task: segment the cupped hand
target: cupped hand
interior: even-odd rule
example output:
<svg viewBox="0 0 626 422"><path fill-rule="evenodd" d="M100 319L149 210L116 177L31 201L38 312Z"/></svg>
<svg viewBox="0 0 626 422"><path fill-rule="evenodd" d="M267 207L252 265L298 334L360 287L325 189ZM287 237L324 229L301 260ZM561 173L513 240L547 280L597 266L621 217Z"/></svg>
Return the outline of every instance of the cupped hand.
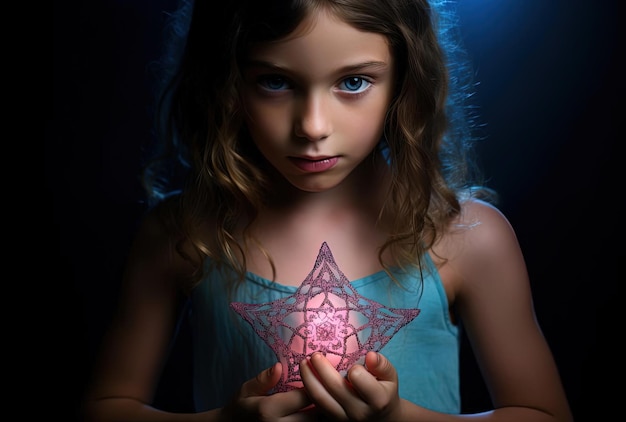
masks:
<svg viewBox="0 0 626 422"><path fill-rule="evenodd" d="M300 365L300 374L307 393L317 408L333 420L346 421L389 421L401 419L401 401L399 397L397 372L393 366L382 354L374 352L368 352L365 358L365 365L354 365L348 371L345 377L341 375L327 359L320 353L313 354L309 359L305 359Z"/></svg>
<svg viewBox="0 0 626 422"><path fill-rule="evenodd" d="M282 365L278 362L271 367L259 373L256 377L245 382L236 396L229 405L225 406L221 412L221 420L228 421L266 421L299 422L312 421L316 420L315 412L310 408L311 401L302 388L268 395L268 392L279 382L282 372Z"/></svg>

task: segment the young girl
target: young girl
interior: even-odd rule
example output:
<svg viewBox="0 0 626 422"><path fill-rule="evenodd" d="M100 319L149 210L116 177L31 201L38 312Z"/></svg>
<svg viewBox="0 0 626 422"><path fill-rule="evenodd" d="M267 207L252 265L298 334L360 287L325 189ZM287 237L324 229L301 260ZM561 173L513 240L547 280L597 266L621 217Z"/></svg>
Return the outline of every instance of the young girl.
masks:
<svg viewBox="0 0 626 422"><path fill-rule="evenodd" d="M89 421L347 420L390 421L568 421L572 419L554 360L535 318L526 267L514 233L504 216L489 201L489 190L477 187L468 156L468 131L458 124L469 117L462 109L463 68L455 65L456 47L448 43L453 19L432 0L231 0L186 4L175 16L190 19L189 27L173 27L182 39L170 82L161 99L165 153L146 168L146 185L156 204L145 217L129 257L119 314L108 336L84 407ZM194 398L197 414L166 413L150 405L176 324L181 294L190 297L193 336ZM461 329L468 336L491 396L494 408L477 415L460 415L459 352ZM181 192L173 192L178 175L183 176Z"/></svg>

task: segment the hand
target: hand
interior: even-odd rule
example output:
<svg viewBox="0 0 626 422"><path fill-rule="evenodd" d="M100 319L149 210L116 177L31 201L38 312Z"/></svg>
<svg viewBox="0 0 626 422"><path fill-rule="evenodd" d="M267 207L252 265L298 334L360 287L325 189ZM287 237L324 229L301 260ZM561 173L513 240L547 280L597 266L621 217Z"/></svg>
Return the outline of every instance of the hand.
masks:
<svg viewBox="0 0 626 422"><path fill-rule="evenodd" d="M391 363L380 353L368 352L365 358L365 365L354 365L348 371L344 378L321 353L316 353L300 364L300 372L306 391L316 407L334 420L345 421L370 421L401 420L401 401L399 397L397 372Z"/></svg>
<svg viewBox="0 0 626 422"><path fill-rule="evenodd" d="M243 384L239 392L230 404L224 407L221 412L221 420L228 421L269 421L296 422L315 421L315 409L305 409L312 403L302 388L281 393L267 394L279 381L282 373L282 366L278 361L274 366L263 371L254 378L247 381Z"/></svg>

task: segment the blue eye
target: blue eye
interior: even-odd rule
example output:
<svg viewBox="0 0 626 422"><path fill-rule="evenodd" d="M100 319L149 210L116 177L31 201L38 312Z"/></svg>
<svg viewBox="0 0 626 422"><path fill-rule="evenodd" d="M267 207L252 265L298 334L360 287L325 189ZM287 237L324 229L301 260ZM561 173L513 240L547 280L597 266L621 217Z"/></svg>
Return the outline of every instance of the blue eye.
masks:
<svg viewBox="0 0 626 422"><path fill-rule="evenodd" d="M366 90L372 83L363 78L355 76L351 76L342 80L339 85L339 88L346 91L350 93L360 93Z"/></svg>
<svg viewBox="0 0 626 422"><path fill-rule="evenodd" d="M264 76L259 78L257 82L261 87L267 90L274 91L289 89L290 87L287 81L283 77L274 75Z"/></svg>

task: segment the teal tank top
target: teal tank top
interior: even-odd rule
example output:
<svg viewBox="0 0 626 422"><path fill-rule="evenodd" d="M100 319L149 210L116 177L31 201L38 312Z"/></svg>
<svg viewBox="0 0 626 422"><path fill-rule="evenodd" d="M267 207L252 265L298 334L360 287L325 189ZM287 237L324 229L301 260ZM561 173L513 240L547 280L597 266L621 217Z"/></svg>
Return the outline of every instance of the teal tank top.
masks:
<svg viewBox="0 0 626 422"><path fill-rule="evenodd" d="M431 410L447 413L459 413L461 408L459 369L460 329L450 321L446 295L439 275L430 257L426 255L424 262L423 283L418 271L407 273L396 271L397 284L383 271L352 281L351 285L360 295L391 308L420 309L419 315L400 329L380 351L395 367L398 373L400 397ZM241 384L275 363L278 359L274 352L230 306L231 302L260 303L270 302L293 295L298 287L282 285L248 272L245 281L239 289L229 293L227 277L220 271L211 268L207 261L207 273L191 294L191 319L194 367L193 378L194 400L197 412L224 406L240 388Z"/></svg>

